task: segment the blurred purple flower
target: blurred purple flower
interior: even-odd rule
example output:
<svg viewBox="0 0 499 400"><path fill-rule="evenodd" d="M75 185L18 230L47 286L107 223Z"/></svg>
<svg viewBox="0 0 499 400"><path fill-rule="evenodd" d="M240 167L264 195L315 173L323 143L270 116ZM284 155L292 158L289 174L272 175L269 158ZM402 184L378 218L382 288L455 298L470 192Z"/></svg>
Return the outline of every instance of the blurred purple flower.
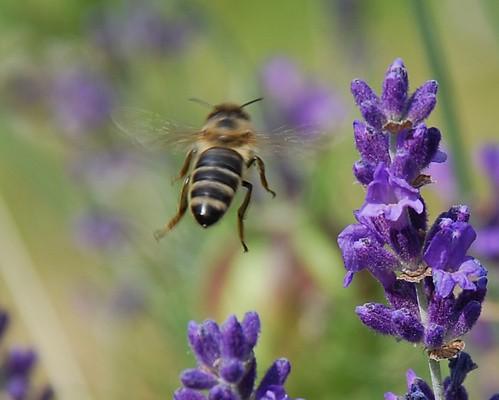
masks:
<svg viewBox="0 0 499 400"><path fill-rule="evenodd" d="M491 185L494 190L494 194L499 200L499 144L493 143L485 144L480 151L480 159L482 167L484 171L487 175L490 181Z"/></svg>
<svg viewBox="0 0 499 400"><path fill-rule="evenodd" d="M0 362L0 398L4 398L14 400L49 400L54 397L54 393L51 387L47 385L40 391L33 389L31 379L37 360L37 355L35 351L28 348L12 347L2 352L2 359ZM5 311L0 310L0 339L7 329L9 317Z"/></svg>
<svg viewBox="0 0 499 400"><path fill-rule="evenodd" d="M485 210L482 214L482 226L477 230L478 236L477 241L474 243L473 250L482 257L495 261L499 261L499 144L495 144L489 143L481 148L479 152L479 160L484 172L488 176L492 190L490 202L490 207Z"/></svg>
<svg viewBox="0 0 499 400"><path fill-rule="evenodd" d="M265 96L269 98L273 113L267 117L274 124L284 124L302 131L306 134L312 134L317 130L330 130L339 124L345 112L345 108L339 96L325 86L318 83L313 79L305 75L291 59L284 57L275 57L262 66L261 78Z"/></svg>
<svg viewBox="0 0 499 400"><path fill-rule="evenodd" d="M75 240L78 245L84 249L105 250L113 249L120 246L125 242L128 229L125 220L115 213L110 211L98 210L91 210L91 211L81 215L76 219L74 227L75 236Z"/></svg>
<svg viewBox="0 0 499 400"><path fill-rule="evenodd" d="M76 160L71 160L70 173L78 182L82 182L98 192L109 193L121 188L124 185L129 182L135 172L137 172L138 161L134 155L128 151L116 148L106 149L107 150L96 151L92 153L81 154L80 158Z"/></svg>
<svg viewBox="0 0 499 400"><path fill-rule="evenodd" d="M129 58L145 54L167 55L176 54L185 49L196 31L198 22L196 15L166 15L157 4L150 2L127 1L123 3L121 9L114 8L107 10L100 10L90 21L90 33L96 44L107 52L111 57L116 59Z"/></svg>
<svg viewBox="0 0 499 400"><path fill-rule="evenodd" d="M88 133L102 129L109 123L114 101L114 96L113 91L109 83L103 76L80 67L81 68L71 68L60 71L54 80L52 98L52 103L55 120L67 134L77 136L81 134Z"/></svg>
<svg viewBox="0 0 499 400"><path fill-rule="evenodd" d="M260 330L260 320L257 312L248 312L240 323L235 316L230 316L221 327L211 319L200 324L190 321L188 328L188 340L198 362L198 368L189 369L182 372L181 379L183 386L174 393L175 400L240 400L290 400L283 386L290 371L290 363L284 359L279 359L275 361L263 377L259 385L255 388L256 372L256 361L253 349L257 343ZM209 391L208 397L202 392Z"/></svg>

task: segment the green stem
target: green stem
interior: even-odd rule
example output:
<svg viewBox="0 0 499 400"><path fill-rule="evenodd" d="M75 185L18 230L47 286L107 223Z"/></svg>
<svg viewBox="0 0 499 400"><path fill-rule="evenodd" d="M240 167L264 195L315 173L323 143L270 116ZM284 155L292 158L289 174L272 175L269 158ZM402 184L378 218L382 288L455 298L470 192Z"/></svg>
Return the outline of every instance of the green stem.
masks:
<svg viewBox="0 0 499 400"><path fill-rule="evenodd" d="M412 0L412 3L416 21L419 28L425 51L434 77L439 83L439 89L441 102L440 105L452 156L452 162L456 177L459 194L465 200L470 197L471 187L471 181L469 173L468 160L465 154L462 138L454 102L454 95L449 70L444 60L443 48L435 28L436 23L428 3L424 0Z"/></svg>
<svg viewBox="0 0 499 400"><path fill-rule="evenodd" d="M430 376L432 384L435 400L444 400L443 391L442 376L439 362L428 357L428 360L430 372ZM427 327L428 323L427 306L428 308L427 299L424 290L423 281L419 281L421 282L416 283L416 291L419 310L420 314L420 318L423 326Z"/></svg>

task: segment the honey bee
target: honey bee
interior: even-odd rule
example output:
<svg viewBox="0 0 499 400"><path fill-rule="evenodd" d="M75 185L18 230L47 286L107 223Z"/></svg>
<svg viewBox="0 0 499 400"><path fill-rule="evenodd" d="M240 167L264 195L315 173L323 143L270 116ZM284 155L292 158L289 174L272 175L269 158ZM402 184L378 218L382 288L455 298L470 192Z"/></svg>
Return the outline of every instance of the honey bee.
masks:
<svg viewBox="0 0 499 400"><path fill-rule="evenodd" d="M264 160L257 154L258 135L254 128L249 115L243 108L263 99L258 98L240 105L233 103L223 103L213 106L212 110L208 115L202 128L185 137L174 140L188 142L190 146L180 171L175 180L183 180L177 213L160 229L154 232L155 239L160 240L178 224L189 208L197 223L204 228L210 227L222 218L231 204L236 193L240 186L246 189L245 197L238 209L238 235L245 253L249 250L245 242L244 227L244 219L251 200L253 185L247 180L246 176L249 169L255 165L258 170L261 184L265 190L275 197L276 193L270 188L266 177ZM133 129L124 128L120 122L114 122L126 133L134 134ZM196 99L190 99L199 103L208 104ZM161 127L156 130L168 131Z"/></svg>

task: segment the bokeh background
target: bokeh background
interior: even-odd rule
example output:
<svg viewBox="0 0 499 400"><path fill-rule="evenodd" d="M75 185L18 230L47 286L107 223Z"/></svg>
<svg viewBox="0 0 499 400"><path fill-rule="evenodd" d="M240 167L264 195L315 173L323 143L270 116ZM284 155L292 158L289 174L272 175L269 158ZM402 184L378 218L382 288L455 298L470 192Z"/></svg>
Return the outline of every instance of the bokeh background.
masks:
<svg viewBox="0 0 499 400"><path fill-rule="evenodd" d="M405 370L413 367L420 376L428 377L423 351L367 331L354 314L354 306L383 297L372 278L361 274L348 290L341 288L344 270L335 241L339 231L353 221L352 210L362 205L363 189L355 183L350 167L357 158L352 138L351 120L359 117L349 93L349 81L360 76L379 89L386 67L398 56L407 64L412 90L431 77L441 80L440 102L428 123L441 128L451 162L431 172L438 183L424 189L432 219L448 205L465 201L471 204L477 229L487 226L488 242L474 251L489 268L491 289L480 324L467 339L467 348L480 367L467 381L473 398L483 398L498 390L499 362L499 282L497 217L499 164L484 169L483 147L499 146L499 3L495 1L390 1L331 0L327 1L193 1L3 0L0 7L0 307L9 311L13 320L6 342L32 345L40 354L36 380L52 382L61 399L168 399L179 384L179 371L195 365L186 340L186 322L210 317L222 322L229 314L255 310L262 316L263 331L257 350L260 374L273 359L285 355L294 365L288 384L290 395L310 399L380 399L385 391L405 392ZM175 213L180 186L169 184L182 163L182 155L166 149L146 150L127 141L112 122L112 114L123 107L140 107L185 125L201 126L207 110L186 100L194 96L213 103L229 100L241 103L262 95L266 100L249 108L258 129L268 131L278 126L318 125L328 141L304 156L291 153L266 156L269 179L279 196L274 200L258 187L246 221L249 254L243 254L237 237L235 208L214 228L204 232L189 215L158 245L151 234ZM456 165L468 174L469 182L459 186ZM462 153L454 157L450 134L461 144Z"/></svg>

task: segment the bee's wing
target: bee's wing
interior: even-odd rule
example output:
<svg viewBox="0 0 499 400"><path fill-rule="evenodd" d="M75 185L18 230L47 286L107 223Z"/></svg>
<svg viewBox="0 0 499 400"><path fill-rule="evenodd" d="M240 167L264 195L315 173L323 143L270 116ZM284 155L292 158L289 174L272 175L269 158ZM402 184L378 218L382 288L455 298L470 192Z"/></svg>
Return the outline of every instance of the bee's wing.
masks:
<svg viewBox="0 0 499 400"><path fill-rule="evenodd" d="M264 153L269 153L279 155L307 156L311 153L317 152L333 144L338 138L327 131L313 126L292 127L281 126L265 132L257 132L257 148Z"/></svg>
<svg viewBox="0 0 499 400"><path fill-rule="evenodd" d="M128 140L149 150L161 148L168 148L171 150L176 150L183 151L195 142L199 134L199 130L193 128L164 118L157 113L142 109L129 107L118 107L112 114L112 118L113 122L118 129Z"/></svg>

